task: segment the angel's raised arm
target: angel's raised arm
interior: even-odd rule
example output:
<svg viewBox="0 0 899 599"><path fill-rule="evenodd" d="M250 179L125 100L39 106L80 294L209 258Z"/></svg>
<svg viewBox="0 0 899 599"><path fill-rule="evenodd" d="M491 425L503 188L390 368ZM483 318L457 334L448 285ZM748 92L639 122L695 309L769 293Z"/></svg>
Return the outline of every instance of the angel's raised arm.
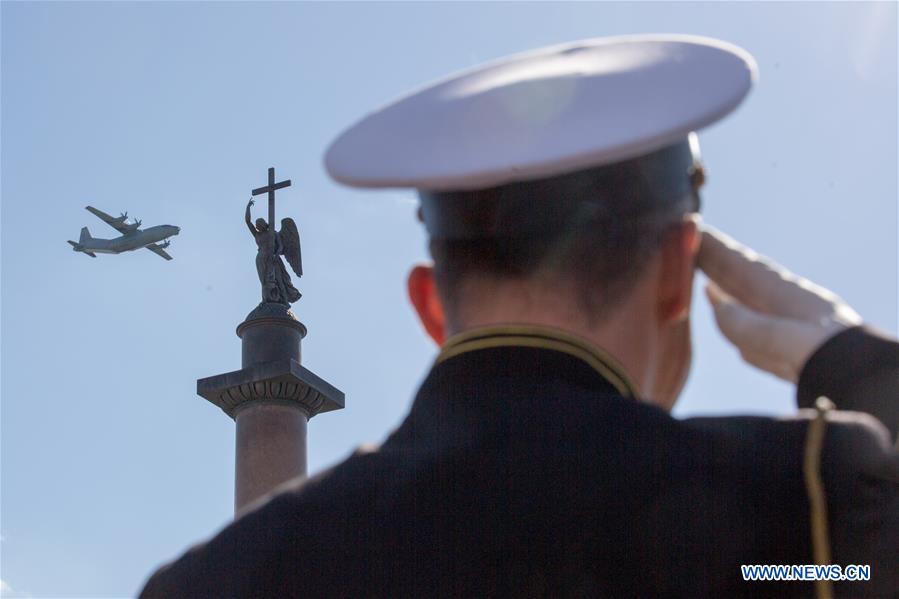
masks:
<svg viewBox="0 0 899 599"><path fill-rule="evenodd" d="M251 208L255 202L253 198L251 197L247 205L245 213L245 222L254 238L258 232L252 222L251 215Z"/></svg>

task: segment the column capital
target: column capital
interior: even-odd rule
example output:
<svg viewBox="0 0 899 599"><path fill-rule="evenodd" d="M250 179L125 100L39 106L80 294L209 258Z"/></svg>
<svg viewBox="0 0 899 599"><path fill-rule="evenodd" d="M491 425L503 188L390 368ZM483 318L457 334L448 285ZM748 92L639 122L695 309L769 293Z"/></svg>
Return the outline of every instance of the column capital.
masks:
<svg viewBox="0 0 899 599"><path fill-rule="evenodd" d="M292 359L286 359L251 365L247 368L197 380L197 394L219 407L232 419L237 408L253 402L271 400L295 404L306 412L308 418L320 413L344 408L345 397L342 392Z"/></svg>

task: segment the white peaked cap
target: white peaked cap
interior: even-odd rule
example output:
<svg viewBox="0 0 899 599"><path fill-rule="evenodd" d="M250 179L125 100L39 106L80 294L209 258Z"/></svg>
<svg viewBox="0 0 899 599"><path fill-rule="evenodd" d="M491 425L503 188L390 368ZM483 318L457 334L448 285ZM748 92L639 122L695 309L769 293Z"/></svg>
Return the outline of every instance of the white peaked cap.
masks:
<svg viewBox="0 0 899 599"><path fill-rule="evenodd" d="M517 181L527 181L610 164L640 156L686 139L689 133L715 122L734 110L747 94L758 73L754 58L741 48L716 39L687 35L651 34L592 39L548 47L503 58L451 76L397 100L363 118L340 135L327 150L324 163L329 174L338 182L357 187L408 187L436 191L483 189Z"/></svg>

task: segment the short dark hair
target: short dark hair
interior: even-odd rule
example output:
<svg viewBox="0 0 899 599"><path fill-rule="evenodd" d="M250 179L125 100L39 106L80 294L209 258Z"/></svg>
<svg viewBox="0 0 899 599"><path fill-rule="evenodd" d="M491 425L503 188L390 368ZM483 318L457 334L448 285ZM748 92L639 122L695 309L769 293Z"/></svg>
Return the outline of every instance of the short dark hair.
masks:
<svg viewBox="0 0 899 599"><path fill-rule="evenodd" d="M628 295L670 227L683 219L685 214L699 210L699 189L705 179L693 138L688 137L658 150L614 163L528 181L516 181L485 189L451 192L418 192L422 202L421 215L431 236L430 251L435 263L435 278L444 306L452 319L456 314L460 284L470 277L527 280L537 277L575 290L586 314L592 322L606 314Z"/></svg>
<svg viewBox="0 0 899 599"><path fill-rule="evenodd" d="M429 247L435 266L435 279L445 308L451 316L456 313L459 298L455 292L466 279L474 275L499 279L527 280L539 274L548 276L551 280L573 284L585 313L593 320L598 319L615 307L630 291L670 227L696 208L694 198L660 202L655 199L636 196L619 202L608 202L598 206L586 201L564 228L518 236L465 239L431 239Z"/></svg>

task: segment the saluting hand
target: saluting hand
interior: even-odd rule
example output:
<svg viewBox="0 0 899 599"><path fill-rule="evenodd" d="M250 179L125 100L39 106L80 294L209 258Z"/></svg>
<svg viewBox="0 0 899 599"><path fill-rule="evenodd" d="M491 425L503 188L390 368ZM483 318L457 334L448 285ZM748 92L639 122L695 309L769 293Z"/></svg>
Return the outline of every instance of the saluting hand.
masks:
<svg viewBox="0 0 899 599"><path fill-rule="evenodd" d="M845 329L862 323L861 317L840 298L830 291L792 273L780 265L762 256L712 227L702 225L702 239L697 264L711 280L705 288L712 305L717 323L723 334L736 346L744 360L787 381L796 382L803 367L816 349L833 336Z"/></svg>

